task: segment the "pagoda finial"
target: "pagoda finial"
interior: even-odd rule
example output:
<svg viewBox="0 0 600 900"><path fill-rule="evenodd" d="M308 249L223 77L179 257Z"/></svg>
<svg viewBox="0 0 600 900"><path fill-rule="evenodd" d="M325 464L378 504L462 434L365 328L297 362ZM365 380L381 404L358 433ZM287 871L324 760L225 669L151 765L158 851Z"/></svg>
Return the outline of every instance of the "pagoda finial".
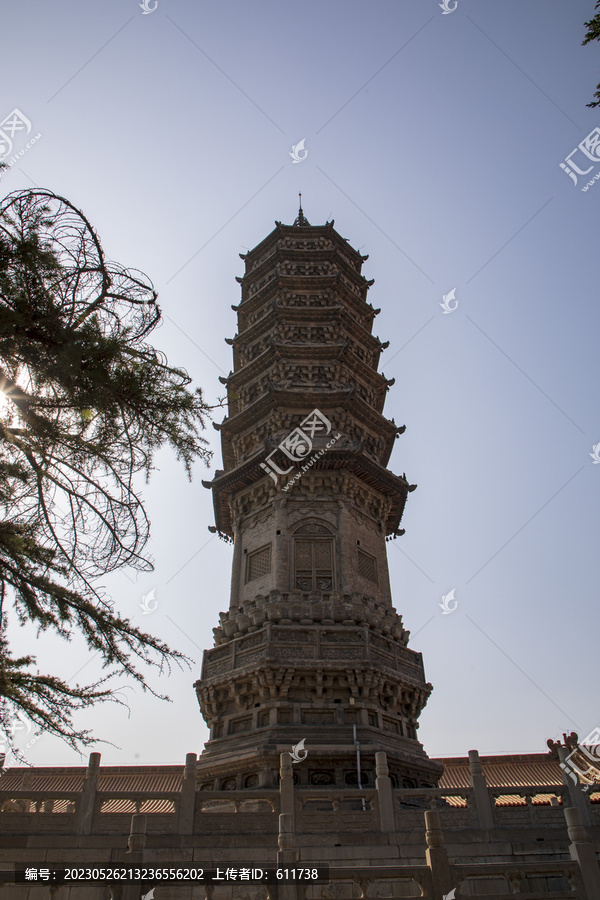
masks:
<svg viewBox="0 0 600 900"><path fill-rule="evenodd" d="M298 215L294 222L294 226L306 226L310 225L310 224L304 215L301 203L301 199L302 195L299 191L299 210Z"/></svg>

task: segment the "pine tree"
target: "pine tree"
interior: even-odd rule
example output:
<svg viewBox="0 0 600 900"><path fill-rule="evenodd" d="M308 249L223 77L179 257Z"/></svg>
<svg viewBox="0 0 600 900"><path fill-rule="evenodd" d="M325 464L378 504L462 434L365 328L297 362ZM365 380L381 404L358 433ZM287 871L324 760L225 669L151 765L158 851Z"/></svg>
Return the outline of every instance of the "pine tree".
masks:
<svg viewBox="0 0 600 900"><path fill-rule="evenodd" d="M106 681L116 673L127 673L145 689L150 689L138 666L140 662L163 668L189 661L180 653L121 618L96 584L99 577L127 565L146 572L153 567L144 552L150 527L136 484L150 475L156 450L169 444L191 478L193 460L211 457L201 433L208 410L200 389L191 390L188 373L173 366L147 340L161 319L155 290L146 276L106 260L96 233L83 214L68 201L44 189L10 194L0 206L0 609L0 723L5 726L16 713L25 714L40 728L60 736L74 747L92 742L91 733L74 728L73 713L109 699L119 701ZM11 657L6 616L11 605L21 623L33 623L41 634L52 630L67 641L76 632L83 635L91 652L98 652L111 673L92 685L71 685L54 676L34 671L35 657Z"/></svg>

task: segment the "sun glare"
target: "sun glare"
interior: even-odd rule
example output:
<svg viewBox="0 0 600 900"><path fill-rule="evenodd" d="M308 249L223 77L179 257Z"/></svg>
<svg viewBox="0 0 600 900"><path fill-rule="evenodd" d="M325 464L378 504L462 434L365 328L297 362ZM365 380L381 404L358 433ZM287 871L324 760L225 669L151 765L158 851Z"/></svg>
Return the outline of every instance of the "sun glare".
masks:
<svg viewBox="0 0 600 900"><path fill-rule="evenodd" d="M12 405L10 401L4 392L0 390L0 417L5 418L12 414Z"/></svg>

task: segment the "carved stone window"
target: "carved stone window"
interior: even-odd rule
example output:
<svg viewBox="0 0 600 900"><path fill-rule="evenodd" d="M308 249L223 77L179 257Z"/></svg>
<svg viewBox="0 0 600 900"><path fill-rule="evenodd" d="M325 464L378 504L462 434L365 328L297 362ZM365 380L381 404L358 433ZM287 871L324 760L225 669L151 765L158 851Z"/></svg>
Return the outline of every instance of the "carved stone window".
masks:
<svg viewBox="0 0 600 900"><path fill-rule="evenodd" d="M358 548L358 574L362 577L376 584L378 583L377 566L376 558Z"/></svg>
<svg viewBox="0 0 600 900"><path fill-rule="evenodd" d="M316 591L328 591L333 589L333 540L329 538L312 539L308 538L295 538L295 589L305 592Z"/></svg>
<svg viewBox="0 0 600 900"><path fill-rule="evenodd" d="M319 524L306 524L301 526L295 531L293 552L294 564L294 589L305 592L318 591L331 591L334 586L334 542L332 532L326 527Z"/></svg>
<svg viewBox="0 0 600 900"><path fill-rule="evenodd" d="M246 583L250 582L270 573L271 569L271 546L268 545L247 555L246 570Z"/></svg>

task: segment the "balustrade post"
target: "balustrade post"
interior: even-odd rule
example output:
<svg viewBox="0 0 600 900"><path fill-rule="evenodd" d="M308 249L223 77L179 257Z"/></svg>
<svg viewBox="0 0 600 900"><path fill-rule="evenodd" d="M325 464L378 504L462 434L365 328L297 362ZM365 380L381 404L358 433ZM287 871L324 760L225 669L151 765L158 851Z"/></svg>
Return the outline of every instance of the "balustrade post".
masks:
<svg viewBox="0 0 600 900"><path fill-rule="evenodd" d="M29 812L30 808L30 799L21 799L14 801L9 801L10 807L12 809L17 809L23 812ZM30 789L32 785L32 773L29 771L22 776L18 790L23 791Z"/></svg>
<svg viewBox="0 0 600 900"><path fill-rule="evenodd" d="M193 834L197 780L197 757L196 753L188 753L186 756L186 762L184 770L184 774L179 801L178 818L178 834Z"/></svg>
<svg viewBox="0 0 600 900"><path fill-rule="evenodd" d="M450 892L453 886L452 879L452 873L441 827L440 816L438 810L429 810L425 812L426 838L427 847L426 852L426 860L431 872L431 877L433 889L433 900L444 900L446 894Z"/></svg>
<svg viewBox="0 0 600 900"><path fill-rule="evenodd" d="M279 815L279 828L277 862L277 868L296 868L298 860L298 852L295 848L295 837L293 829L293 819L290 813L283 813ZM298 900L299 896L299 885L295 883L279 883L277 893L278 900ZM280 757L287 755L282 753Z"/></svg>
<svg viewBox="0 0 600 900"><path fill-rule="evenodd" d="M145 849L147 838L147 815L136 813L131 817L130 833L128 839L128 849L125 854L128 859L135 853L141 853Z"/></svg>
<svg viewBox="0 0 600 900"><path fill-rule="evenodd" d="M577 808L566 808L564 812L568 828L568 833L570 841L570 854L572 859L578 862L588 900L595 900L600 897L600 870L594 846L589 841L585 830L581 822L581 817Z"/></svg>
<svg viewBox="0 0 600 900"><path fill-rule="evenodd" d="M128 839L128 848L124 855L124 867L139 867L143 866L145 854L144 852L147 840L147 815L136 813L131 816L130 833ZM140 896L140 889L139 885L132 884L123 886L122 900L139 900Z"/></svg>
<svg viewBox="0 0 600 900"><path fill-rule="evenodd" d="M88 765L84 782L78 803L78 819L76 833L82 835L92 833L94 813L95 809L97 786L97 779L101 757L100 753L94 752L89 755Z"/></svg>
<svg viewBox="0 0 600 900"><path fill-rule="evenodd" d="M469 758L470 779L470 783L473 793L480 828L484 830L489 830L494 828L493 810L490 801L488 787L477 750L470 750L468 754Z"/></svg>
<svg viewBox="0 0 600 900"><path fill-rule="evenodd" d="M567 757L569 753L567 748L560 745L557 747L560 763L565 765L566 769L561 767L561 777L568 790L569 798L572 806L578 808L580 815L583 827L589 827L591 823L587 802L577 775L572 769L567 761Z"/></svg>
<svg viewBox="0 0 600 900"><path fill-rule="evenodd" d="M280 783L279 787L280 795L280 813L291 815L291 824L290 829L293 835L295 832L295 797L291 756L289 752L282 752L280 755Z"/></svg>
<svg viewBox="0 0 600 900"><path fill-rule="evenodd" d="M379 811L380 830L385 833L393 832L396 830L395 823L395 815L394 804L391 781L389 777L389 769L387 763L387 757L385 752L380 751L375 753L376 769L376 786Z"/></svg>

